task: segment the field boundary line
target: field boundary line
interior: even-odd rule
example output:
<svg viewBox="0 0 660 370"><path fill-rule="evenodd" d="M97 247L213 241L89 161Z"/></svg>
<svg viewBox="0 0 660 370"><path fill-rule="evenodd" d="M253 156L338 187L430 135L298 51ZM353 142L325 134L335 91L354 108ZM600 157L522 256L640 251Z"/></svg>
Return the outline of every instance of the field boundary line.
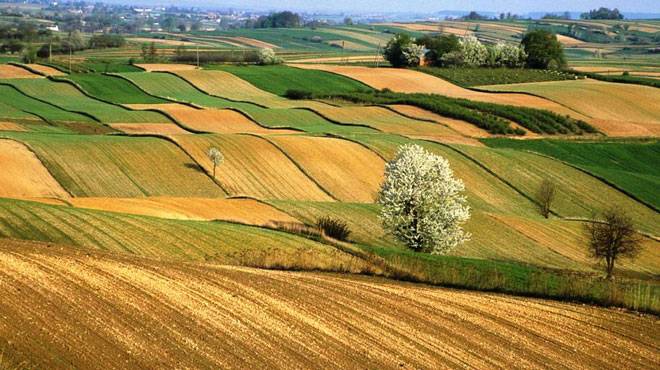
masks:
<svg viewBox="0 0 660 370"><path fill-rule="evenodd" d="M485 165L479 161L460 150L452 145L433 141L425 139L416 139L426 142L437 144L450 149L476 164L490 174L531 202L534 206L540 207L540 204L530 196L505 179L500 176ZM560 214L553 210L550 210L549 212L559 218L564 218Z"/></svg>
<svg viewBox="0 0 660 370"><path fill-rule="evenodd" d="M30 95L25 93L12 84L0 80L0 85L8 86L13 88L21 94L27 97L41 102L67 112L74 113L86 116L96 122L111 129L113 128L106 124L88 112L71 110L65 108L37 97L34 97Z"/></svg>
<svg viewBox="0 0 660 370"><path fill-rule="evenodd" d="M208 177L225 193L227 197L231 195L224 187L219 180L215 179L191 154L186 151L180 143L173 138L164 134L156 134L152 133L146 134L139 134L125 133L121 133L115 134L116 136L137 137L150 137L167 141L176 146L180 150L201 169L204 174Z"/></svg>
<svg viewBox="0 0 660 370"><path fill-rule="evenodd" d="M579 166L551 156L531 150L525 149L523 151L546 158L547 159L554 160L562 163L594 178L615 189L619 191L630 198L638 202L656 212L660 213L660 209L659 209L643 200L639 198L635 195L622 188L603 177L599 175L593 173Z"/></svg>
<svg viewBox="0 0 660 370"><path fill-rule="evenodd" d="M132 112L139 112L140 110L131 109L121 104L115 103L111 101L99 98L89 93L76 82L69 79L65 77L51 76L46 77L51 81L63 83L67 83L71 85L81 92L81 93L89 98L99 101L103 103L115 106L127 111ZM170 119L170 117L163 115L161 111L150 110L166 117L164 118ZM169 123L174 123L173 121Z"/></svg>
<svg viewBox="0 0 660 370"><path fill-rule="evenodd" d="M243 134L239 134L237 135L251 136L256 137L265 141L274 147L284 155L288 159L311 181L323 192L329 196L332 199L338 202L342 201L339 199L326 189L315 179L291 156L283 149L278 145L269 139L256 134L245 133Z"/></svg>
<svg viewBox="0 0 660 370"><path fill-rule="evenodd" d="M23 142L17 139L9 137L3 136L0 139L13 141L23 146L34 155L48 173L71 198L75 198L74 197L71 192L61 183L50 169L44 162L43 160L33 148L27 142Z"/></svg>

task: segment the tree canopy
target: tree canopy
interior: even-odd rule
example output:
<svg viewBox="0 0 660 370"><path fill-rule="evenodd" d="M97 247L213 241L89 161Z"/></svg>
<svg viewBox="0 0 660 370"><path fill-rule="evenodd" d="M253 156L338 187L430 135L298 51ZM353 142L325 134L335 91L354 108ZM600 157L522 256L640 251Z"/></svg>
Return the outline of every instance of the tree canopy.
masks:
<svg viewBox="0 0 660 370"><path fill-rule="evenodd" d="M527 66L531 68L544 69L558 69L564 67L566 64L563 48L556 35L545 30L534 30L525 34L521 43L527 56Z"/></svg>

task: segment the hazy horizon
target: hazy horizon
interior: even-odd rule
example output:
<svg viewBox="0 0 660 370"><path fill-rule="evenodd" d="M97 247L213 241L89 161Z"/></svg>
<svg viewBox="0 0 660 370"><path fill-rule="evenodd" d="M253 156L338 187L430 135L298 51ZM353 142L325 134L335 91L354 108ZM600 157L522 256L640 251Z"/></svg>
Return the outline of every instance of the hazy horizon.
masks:
<svg viewBox="0 0 660 370"><path fill-rule="evenodd" d="M475 0L471 1L449 0L438 1L426 0L410 0L403 2L395 0L336 0L329 2L321 2L305 0L203 0L199 1L183 0L140 0L132 2L121 0L108 0L109 3L198 7L206 7L248 9L265 11L286 9L300 11L368 12L420 12L463 11L476 10L492 12L510 12L517 13L570 11L575 12L585 11L603 6L618 9L623 12L636 13L660 13L660 5L654 1L636 0L624 1L588 0L576 2L575 0L539 0L535 1L517 0Z"/></svg>

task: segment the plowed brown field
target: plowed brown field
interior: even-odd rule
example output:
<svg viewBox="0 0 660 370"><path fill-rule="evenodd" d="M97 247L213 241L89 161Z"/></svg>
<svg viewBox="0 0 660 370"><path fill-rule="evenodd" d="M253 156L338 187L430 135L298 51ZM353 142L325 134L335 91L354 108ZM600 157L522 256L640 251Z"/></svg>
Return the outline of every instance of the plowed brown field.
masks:
<svg viewBox="0 0 660 370"><path fill-rule="evenodd" d="M299 223L299 221L285 213L278 210L271 206L253 199L241 198L230 199L218 198L186 198L164 197L152 197L148 198L70 198L70 203L76 207L96 209L124 213L158 217L162 218L205 221L218 220L229 221L262 226L272 225L276 222Z"/></svg>
<svg viewBox="0 0 660 370"><path fill-rule="evenodd" d="M345 140L330 138L302 136L277 136L270 139L290 156L314 179L325 189L341 201L354 202L374 202L383 177L385 163L378 155L361 145Z"/></svg>
<svg viewBox="0 0 660 370"><path fill-rule="evenodd" d="M444 80L425 73L407 69L383 68L376 69L367 67L355 66L343 66L319 64L291 64L292 66L307 69L322 70L339 74L355 79L377 89L383 89L387 88L393 91L407 93L418 93L437 94L452 97L499 104L529 107L549 110L562 115L569 115L577 119L589 120L586 116L552 101L539 97L517 93L484 93L463 88Z"/></svg>
<svg viewBox="0 0 660 370"><path fill-rule="evenodd" d="M25 78L42 78L42 76L31 72L23 68L18 67L11 65L4 64L0 64L0 79Z"/></svg>
<svg viewBox="0 0 660 370"><path fill-rule="evenodd" d="M444 289L357 276L273 271L199 264L178 264L78 250L65 247L0 240L0 350L10 361L37 368L377 368L579 368L607 369L624 367L656 369L660 366L660 333L656 319L612 310L540 300Z"/></svg>
<svg viewBox="0 0 660 370"><path fill-rule="evenodd" d="M67 198L69 195L51 175L34 153L24 145L18 142L11 140L0 140L0 197L20 198L33 197L44 197Z"/></svg>

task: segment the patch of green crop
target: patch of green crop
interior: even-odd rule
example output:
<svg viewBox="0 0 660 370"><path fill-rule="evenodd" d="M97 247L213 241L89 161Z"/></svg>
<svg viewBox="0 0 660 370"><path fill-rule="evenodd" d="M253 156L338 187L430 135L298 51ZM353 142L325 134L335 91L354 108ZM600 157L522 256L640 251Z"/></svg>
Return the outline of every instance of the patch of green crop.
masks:
<svg viewBox="0 0 660 370"><path fill-rule="evenodd" d="M658 163L660 163L660 144L657 140L627 141L623 140L605 141L581 141L539 140L523 141L495 138L491 139L483 139L484 143L491 147L516 149L536 152L559 159L604 179L608 182L660 210L660 195L658 191L660 187L660 175L658 171Z"/></svg>
<svg viewBox="0 0 660 370"><path fill-rule="evenodd" d="M328 72L313 70L308 70L285 66L233 66L227 65L220 66L210 65L205 68L225 70L249 82L259 88L278 95L284 96L287 90L293 89L309 91L313 93L321 94L342 93L363 90L372 90L370 87L355 80L342 76Z"/></svg>
<svg viewBox="0 0 660 370"><path fill-rule="evenodd" d="M550 70L544 70L513 68L428 68L418 68L419 71L447 80L460 86L466 87L534 82L555 81L575 79L575 75L569 72Z"/></svg>
<svg viewBox="0 0 660 370"><path fill-rule="evenodd" d="M151 104L166 103L167 101L147 94L126 80L116 76L107 76L109 75L86 73L88 74L72 74L66 77L68 79L78 84L89 94L100 99L112 102L118 104Z"/></svg>

